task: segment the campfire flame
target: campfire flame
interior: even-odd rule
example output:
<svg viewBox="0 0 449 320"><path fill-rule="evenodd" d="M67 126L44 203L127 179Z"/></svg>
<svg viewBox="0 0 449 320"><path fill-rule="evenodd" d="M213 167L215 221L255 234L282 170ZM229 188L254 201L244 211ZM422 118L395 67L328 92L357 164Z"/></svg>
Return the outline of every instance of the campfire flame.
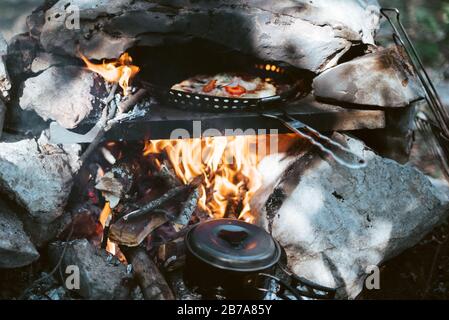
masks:
<svg viewBox="0 0 449 320"><path fill-rule="evenodd" d="M139 67L132 64L133 61L131 56L127 53L123 53L118 60L107 63L104 61L100 64L95 64L89 61L84 55L80 53L80 56L86 65L88 69L100 75L107 81L111 83L118 83L123 90L125 97L128 93L128 90L130 82L137 74L140 70Z"/></svg>
<svg viewBox="0 0 449 320"><path fill-rule="evenodd" d="M168 157L171 164L180 180L187 184L196 177L203 176L203 183L200 187L201 195L199 202L199 207L215 218L229 217L230 214L248 222L254 222L255 218L251 215L250 200L262 183L261 175L257 169L258 163L268 150L267 145L270 140L265 136L234 136L232 137L211 137L200 139L158 140L147 141L144 150L144 156L164 152Z"/></svg>
<svg viewBox="0 0 449 320"><path fill-rule="evenodd" d="M110 206L109 202L106 202L104 207L101 213L100 214L99 221L103 228L103 229L106 227L107 221L110 217L112 213L112 210ZM112 254L112 255L116 255L117 253L117 245L112 242L108 240L107 239L106 251Z"/></svg>

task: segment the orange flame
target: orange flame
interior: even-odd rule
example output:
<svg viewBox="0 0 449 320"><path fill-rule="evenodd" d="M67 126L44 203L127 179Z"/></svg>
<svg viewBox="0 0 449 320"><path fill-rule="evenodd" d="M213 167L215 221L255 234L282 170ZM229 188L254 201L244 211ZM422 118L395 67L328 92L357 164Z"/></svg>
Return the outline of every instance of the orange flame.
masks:
<svg viewBox="0 0 449 320"><path fill-rule="evenodd" d="M84 55L80 53L80 56L86 65L88 69L99 74L107 81L113 83L118 83L123 90L124 95L127 95L130 81L135 77L140 70L139 67L132 64L133 61L131 57L128 53L123 53L118 60L107 63L103 61L103 63L99 64L95 64L89 61Z"/></svg>
<svg viewBox="0 0 449 320"><path fill-rule="evenodd" d="M103 230L106 226L106 223L108 219L112 213L112 210L110 206L109 202L106 202L104 207L99 217L99 221L103 228ZM116 255L117 253L117 248L116 244L108 240L107 239L106 251L112 254L112 255Z"/></svg>
<svg viewBox="0 0 449 320"><path fill-rule="evenodd" d="M112 212L112 210L110 206L109 202L106 202L106 203L99 217L99 221L103 228L105 228L107 219L108 219Z"/></svg>
<svg viewBox="0 0 449 320"><path fill-rule="evenodd" d="M166 153L178 177L186 184L198 176L204 176L204 181L200 188L201 194L198 206L215 218L228 217L230 213L237 214L238 218L250 222L254 222L255 218L251 214L250 201L255 192L260 188L262 182L261 175L257 168L259 161L268 154L278 151L277 136L255 136L209 137L201 139L159 140L146 141L144 155ZM276 142L276 148L269 148Z"/></svg>

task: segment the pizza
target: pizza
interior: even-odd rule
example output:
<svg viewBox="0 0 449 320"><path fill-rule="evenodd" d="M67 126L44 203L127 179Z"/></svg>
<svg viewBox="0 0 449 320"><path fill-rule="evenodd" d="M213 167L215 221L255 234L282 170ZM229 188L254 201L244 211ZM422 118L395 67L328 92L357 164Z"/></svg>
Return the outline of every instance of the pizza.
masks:
<svg viewBox="0 0 449 320"><path fill-rule="evenodd" d="M242 75L230 73L222 73L212 76L201 75L190 78L174 85L171 89L189 93L202 94L221 97L242 98L264 98L276 95L277 90L274 84L272 84L268 78L264 80L259 77L247 75Z"/></svg>

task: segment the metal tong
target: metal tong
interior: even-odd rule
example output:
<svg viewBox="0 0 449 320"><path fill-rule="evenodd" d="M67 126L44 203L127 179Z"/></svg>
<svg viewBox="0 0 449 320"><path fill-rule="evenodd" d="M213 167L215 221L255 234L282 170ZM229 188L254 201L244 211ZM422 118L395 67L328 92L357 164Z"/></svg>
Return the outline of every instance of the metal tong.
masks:
<svg viewBox="0 0 449 320"><path fill-rule="evenodd" d="M426 94L425 98L434 117L435 123L429 119L425 119L422 117L417 118L415 122L418 128L430 142L433 150L443 164L443 169L446 176L449 176L449 113L442 103L438 93L426 70L420 57L401 21L400 12L397 8L382 8L381 13L386 19L394 31L393 38L396 44L402 46L406 53L414 70L417 75ZM388 13L393 13L395 18L395 24ZM430 131L429 126L432 127Z"/></svg>
<svg viewBox="0 0 449 320"><path fill-rule="evenodd" d="M333 158L337 163L350 169L360 169L366 166L366 161L352 151L350 149L322 134L316 130L293 117L285 112L281 116L265 113L261 113L261 116L268 118L275 119L280 122L291 131L308 140L312 145L316 146L319 150ZM341 153L338 156L336 152Z"/></svg>

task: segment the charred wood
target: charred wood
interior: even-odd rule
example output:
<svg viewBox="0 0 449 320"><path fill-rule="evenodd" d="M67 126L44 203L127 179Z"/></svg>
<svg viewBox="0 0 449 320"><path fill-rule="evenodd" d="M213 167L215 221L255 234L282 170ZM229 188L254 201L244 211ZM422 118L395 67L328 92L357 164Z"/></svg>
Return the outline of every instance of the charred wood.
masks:
<svg viewBox="0 0 449 320"><path fill-rule="evenodd" d="M201 300L202 296L201 295L190 290L186 285L183 279L183 275L181 271L179 270L175 270L177 271L167 273L166 278L177 300Z"/></svg>
<svg viewBox="0 0 449 320"><path fill-rule="evenodd" d="M170 190L165 194L161 197L157 199L150 202L141 208L126 215L123 218L125 221L130 219L139 217L147 214L160 207L169 201L185 193L185 192L189 192L192 188L198 187L202 180L202 178L196 178L188 185L184 185Z"/></svg>
<svg viewBox="0 0 449 320"><path fill-rule="evenodd" d="M110 226L109 235L110 240L121 245L125 245L129 247L136 247L140 245L145 238L149 235L156 229L169 220L164 213L154 212L150 217L146 216L140 216L133 219L128 220L124 219L124 217L120 219L115 223Z"/></svg>
<svg viewBox="0 0 449 320"><path fill-rule="evenodd" d="M139 89L137 92L132 95L130 95L127 99L122 101L122 102L118 107L120 113L125 113L129 111L131 107L132 107L142 100L146 95L148 90L144 89Z"/></svg>
<svg viewBox="0 0 449 320"><path fill-rule="evenodd" d="M177 231L179 231L186 227L188 225L191 218L193 214L197 208L200 195L200 191L197 187L189 196L185 202L181 211L179 215L174 221L174 226Z"/></svg>
<svg viewBox="0 0 449 320"><path fill-rule="evenodd" d="M157 258L160 265L164 270L164 271L171 272L180 268L184 266L185 262L185 252L184 237L179 237L179 238L161 245L158 249Z"/></svg>
<svg viewBox="0 0 449 320"><path fill-rule="evenodd" d="M146 300L175 300L174 296L164 277L153 261L149 257L143 248L127 248L121 247L129 263L131 263L133 267L133 273L138 282L140 288L141 288L143 295Z"/></svg>
<svg viewBox="0 0 449 320"><path fill-rule="evenodd" d="M106 101L107 105L104 110L103 114L97 125L101 128L95 138L86 150L82 156L81 159L83 162L89 158L103 140L107 132L112 128L119 122L114 120L117 118L115 117L111 119L108 118L109 104L113 102L113 95L110 94L117 89L114 85ZM118 106L118 109L123 113L127 112L131 107L139 102L146 94L146 89L141 89L135 93L136 94L131 95Z"/></svg>
<svg viewBox="0 0 449 320"><path fill-rule="evenodd" d="M152 154L150 156L150 162L155 171L154 176L161 179L169 188L174 188L179 186L183 184L177 176L173 167L169 160L165 150L162 150L160 154L162 156L160 160L156 155Z"/></svg>

